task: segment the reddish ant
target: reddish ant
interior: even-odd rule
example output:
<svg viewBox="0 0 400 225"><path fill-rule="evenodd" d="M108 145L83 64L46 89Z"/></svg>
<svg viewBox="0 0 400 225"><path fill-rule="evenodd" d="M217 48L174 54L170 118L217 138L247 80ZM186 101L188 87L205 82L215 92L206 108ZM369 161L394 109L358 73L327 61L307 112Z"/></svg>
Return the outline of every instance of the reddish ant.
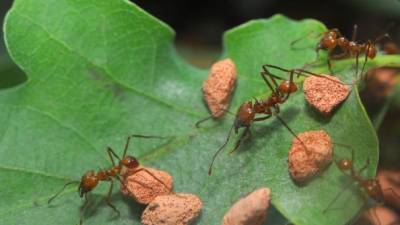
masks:
<svg viewBox="0 0 400 225"><path fill-rule="evenodd" d="M240 128L246 128L236 143L234 149L230 151L231 153L238 149L244 140L248 138L251 134L250 128L253 122L262 121L268 119L274 114L278 119L289 131L297 139L306 147L303 142L299 139L295 133L286 123L282 118L278 116L280 110L279 105L284 103L289 99L290 95L298 90L297 86L293 80L295 73L298 77L299 75L308 76L312 75L316 76L325 77L302 69L295 69L289 70L276 66L267 64L262 66L263 70L260 74L263 79L272 93L267 99L259 101L260 100L255 99L254 103L251 101L246 102L241 105L237 111L234 122L230 129L227 137L224 143L213 156L211 164L210 163L208 174L211 175L212 167L217 156L220 152L227 144L230 138L233 128L237 135ZM289 80L285 80L282 78L271 73L268 69L269 68L277 69L289 73ZM200 123L201 123L213 117L209 117L196 123L197 128ZM264 114L265 116L256 118L256 114ZM278 86L277 80L283 80Z"/></svg>
<svg viewBox="0 0 400 225"><path fill-rule="evenodd" d="M383 190L377 178L365 178L360 175L369 166L370 160L369 162L369 158L366 163L362 168L357 171L354 168L354 151L352 148L352 154L350 159L345 158L335 162L338 168L345 174L355 181L365 193L368 196L378 204L384 204L384 191L391 191L396 198L400 199L400 197L392 188L388 188ZM322 212L325 213L329 208L338 198L342 192L340 192L330 203L327 208ZM380 224L379 218L375 215L377 219L379 224ZM346 145L342 145L350 148L352 147ZM350 173L345 172L349 171ZM366 198L365 201L366 203Z"/></svg>
<svg viewBox="0 0 400 225"><path fill-rule="evenodd" d="M130 135L127 139L122 157L121 159L110 147L107 147L107 152L111 161L112 165L111 169L102 169L97 172L93 170L89 170L82 176L80 181L71 181L65 184L62 189L53 196L48 200L48 205L68 186L72 184L79 184L78 189L78 193L81 198L85 197L85 201L81 208L81 210L85 208L88 201L87 195L97 186L100 181L105 181L110 182L110 187L106 198L106 202L108 206L112 208L115 213L119 216L120 214L119 210L111 203L111 197L113 186L113 179L117 179L121 184L125 186L121 177L121 172L123 168L127 168L129 172L125 176L129 176L142 171L146 172L168 189L170 188L166 184L151 173L151 172L144 168L139 168L140 164L136 158L132 156L126 155L129 144L132 137L143 138L165 138L163 137L156 136L134 135ZM114 157L119 160L118 166L114 161ZM83 221L83 214L81 214L80 221L81 225Z"/></svg>
<svg viewBox="0 0 400 225"><path fill-rule="evenodd" d="M316 62L319 57L319 50L326 50L328 53L327 62L330 73L333 74L332 70L331 61L333 59L339 59L347 56L356 57L356 77L358 77L358 72L359 56L364 53L365 57L363 65L361 72L361 76L362 75L366 64L369 59L374 59L377 53L376 43L380 42L384 38L389 38L389 35L387 33L382 35L375 39L375 41L368 40L367 43L359 43L355 42L357 30L357 25L354 25L352 39L350 40L343 36L337 28L334 28L320 34L317 36L322 36L320 40L317 44L315 48L317 55ZM343 52L333 56L332 51L337 48L340 48ZM292 45L304 38L300 38L292 42L291 45Z"/></svg>

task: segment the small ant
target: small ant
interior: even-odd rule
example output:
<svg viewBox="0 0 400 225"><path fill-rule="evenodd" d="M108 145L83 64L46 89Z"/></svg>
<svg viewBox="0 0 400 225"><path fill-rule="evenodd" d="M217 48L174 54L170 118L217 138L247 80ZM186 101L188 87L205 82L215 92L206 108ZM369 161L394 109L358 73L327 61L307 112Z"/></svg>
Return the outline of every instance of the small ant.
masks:
<svg viewBox="0 0 400 225"><path fill-rule="evenodd" d="M111 197L113 186L113 179L117 179L121 184L121 185L125 186L122 180L121 176L122 169L125 168L129 171L125 176L129 176L137 173L143 171L147 173L159 182L168 189L170 188L163 182L159 179L149 171L143 167L139 168L140 164L136 158L132 156L126 155L129 144L132 137L141 138L163 138L165 137L138 135L135 134L128 136L125 146L123 154L121 159L110 147L107 147L107 152L111 161L112 165L111 169L100 169L97 173L93 170L89 170L82 176L80 181L71 181L65 184L62 189L53 196L48 200L48 205L68 186L72 184L79 184L78 189L78 193L81 198L85 197L85 203L81 206L81 210L85 208L88 201L87 195L94 189L95 189L99 182L104 181L110 182L110 187L106 198L106 202L108 206L112 208L115 213L119 216L120 214L119 210L111 203ZM114 157L119 160L118 166L114 161ZM81 225L83 221L83 214L81 214L80 221ZM140 183L139 183L141 185L145 185Z"/></svg>
<svg viewBox="0 0 400 225"><path fill-rule="evenodd" d="M251 101L246 102L241 105L237 111L234 122L230 129L227 137L224 143L213 156L211 164L210 163L208 174L211 175L212 167L217 156L220 152L227 144L230 138L233 128L237 135L240 128L246 128L236 143L235 148L229 152L231 153L238 149L244 140L248 138L251 134L250 128L253 122L262 121L268 119L273 115L277 117L280 122L288 129L290 133L302 143L306 147L303 142L299 139L295 133L279 115L280 109L279 105L285 103L292 93L296 92L298 89L297 85L294 83L293 78L296 73L297 77L301 75L306 76L312 75L316 76L325 77L302 69L295 69L289 70L276 66L267 64L262 66L263 70L260 74L270 90L272 91L271 95L265 100L260 100L255 99L254 103ZM268 69L269 68L277 69L291 74L289 80L285 80L282 78L271 73ZM201 123L213 117L209 117L196 123L196 128ZM265 116L256 118L256 114L264 114ZM283 80L279 85L276 80Z"/></svg>
<svg viewBox="0 0 400 225"><path fill-rule="evenodd" d="M383 190L377 178L365 178L360 175L369 165L370 161L368 159L365 165L357 171L354 168L354 151L352 148L352 154L350 159L345 158L335 162L337 166L342 172L348 176L358 184L369 198L373 199L376 203L380 204L384 204L384 191L391 191L396 198L400 199L400 197L392 188L388 188ZM342 192L340 192L330 203L327 208L322 212L325 213L329 208L338 198ZM376 216L376 217L380 225L379 218ZM350 148L352 147L346 145L342 145ZM350 173L345 172L350 170ZM365 201L366 203L366 198Z"/></svg>
<svg viewBox="0 0 400 225"><path fill-rule="evenodd" d="M327 62L330 73L333 74L331 63L331 59L339 59L347 56L356 57L356 77L358 77L358 71L359 57L361 54L365 54L365 57L361 72L362 76L366 64L368 59L373 60L377 53L376 43L380 42L384 38L391 38L387 33L380 36L375 39L375 41L368 40L366 43L358 43L355 41L357 32L357 25L354 25L353 30L352 39L350 40L343 36L340 31L336 28L331 29L318 35L318 36L322 36L320 40L317 44L315 48L317 55L316 62L319 57L319 50L326 50L328 53ZM342 53L335 55L331 54L333 50L337 48L337 47L341 49ZM291 43L292 46L297 42L301 40L302 38L296 40Z"/></svg>

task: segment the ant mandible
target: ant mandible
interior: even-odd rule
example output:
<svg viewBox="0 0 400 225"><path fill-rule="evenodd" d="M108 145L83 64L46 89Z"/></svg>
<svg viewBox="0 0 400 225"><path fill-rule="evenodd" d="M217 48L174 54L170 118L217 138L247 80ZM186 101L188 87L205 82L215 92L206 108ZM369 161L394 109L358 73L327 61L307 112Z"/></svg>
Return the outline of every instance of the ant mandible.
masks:
<svg viewBox="0 0 400 225"><path fill-rule="evenodd" d="M136 134L128 136L125 146L123 154L121 159L112 149L113 148L107 147L107 152L112 163L112 167L108 169L100 169L97 173L93 170L89 170L82 176L80 181L71 181L65 184L62 189L53 196L48 200L48 205L68 186L72 184L79 184L78 189L78 193L81 198L85 197L85 201L81 207L81 210L85 208L88 201L87 195L94 189L95 189L99 182L104 181L110 182L110 185L106 199L107 205L112 208L115 213L119 216L120 214L119 210L111 203L111 197L113 186L113 179L117 179L121 184L121 185L125 186L121 177L121 173L123 168L127 168L128 172L125 176L129 176L139 172L143 171L147 173L159 182L168 189L170 188L162 181L145 168L141 167L137 159L133 156L127 155L127 152L130 141L132 137L141 138L164 138L166 137L155 136L137 135ZM81 225L83 221L83 214L81 214L80 221ZM114 156L118 161L118 165L115 163ZM138 183L142 186L144 184Z"/></svg>
<svg viewBox="0 0 400 225"><path fill-rule="evenodd" d="M380 204L384 204L384 192L391 191L394 195L394 196L400 200L400 196L391 188L383 189L378 179L376 178L365 178L360 175L369 165L370 161L368 159L365 165L357 171L354 168L354 150L351 148L352 152L351 159L345 158L335 162L335 163L339 169L353 180L357 182L358 184L369 198L373 199L376 203ZM323 212L325 213L329 208L338 198L342 192L340 192L330 203L327 208ZM380 224L379 218L376 216L379 224ZM344 145L343 146L350 148L350 146ZM345 172L349 170L349 173Z"/></svg>
<svg viewBox="0 0 400 225"><path fill-rule="evenodd" d="M303 142L299 139L295 133L279 115L280 109L279 105L285 103L292 93L296 92L298 89L297 85L293 81L295 73L298 76L302 75L307 76L311 75L325 77L302 69L294 69L290 70L272 65L266 64L262 66L263 70L260 74L263 79L272 93L267 99L259 101L260 100L255 99L254 103L251 101L246 102L241 105L237 111L234 122L230 129L227 137L224 143L216 152L213 156L208 173L210 176L212 172L212 167L217 156L228 143L233 129L234 129L236 135L241 127L245 129L236 143L234 149L230 151L231 153L238 149L244 140L248 138L251 134L250 128L253 122L263 121L269 118L273 115L288 129L290 133L302 143L305 147L307 149ZM268 69L269 68L277 69L289 73L289 80L284 79L271 73ZM210 118L209 117L196 123L196 126ZM256 114L264 114L265 116L256 118ZM283 80L280 84L275 80Z"/></svg>

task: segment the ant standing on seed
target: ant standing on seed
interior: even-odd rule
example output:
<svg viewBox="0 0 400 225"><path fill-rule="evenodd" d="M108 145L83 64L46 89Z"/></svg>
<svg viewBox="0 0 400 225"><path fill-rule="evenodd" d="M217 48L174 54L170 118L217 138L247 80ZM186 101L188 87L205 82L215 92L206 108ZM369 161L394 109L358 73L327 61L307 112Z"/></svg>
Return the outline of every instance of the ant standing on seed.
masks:
<svg viewBox="0 0 400 225"><path fill-rule="evenodd" d="M282 118L278 116L280 109L279 105L284 103L289 99L290 95L298 90L297 86L293 81L295 73L298 76L302 75L307 76L311 75L324 77L321 75L317 74L301 69L295 69L289 70L276 66L267 64L262 66L263 70L260 74L270 90L272 91L271 95L265 100L260 100L255 99L254 103L250 101L243 103L239 108L236 114L234 122L230 129L227 137L224 143L213 156L211 164L210 163L208 174L211 175L212 171L212 167L215 160L220 151L226 146L230 138L233 128L237 135L240 128L245 128L245 129L236 143L235 148L230 152L234 152L242 144L244 140L251 136L251 132L250 128L253 122L262 121L268 119L273 115L277 117L280 122L287 128L292 135L296 138L305 146L303 142L299 139L295 133L286 123ZM269 68L277 69L289 73L289 80L285 80L280 77L273 74L267 69ZM201 123L212 117L209 117L196 123L196 128ZM256 118L256 114L262 114L266 116ZM277 80L283 80L278 86Z"/></svg>
<svg viewBox="0 0 400 225"><path fill-rule="evenodd" d="M107 152L111 161L112 165L111 169L102 169L97 172L90 170L85 173L82 177L80 181L71 181L65 184L61 190L48 200L48 205L68 186L72 184L79 184L78 189L78 193L81 198L85 197L85 201L80 209L82 210L87 206L88 200L87 195L97 186L100 181L105 181L110 182L110 187L106 198L106 202L108 206L112 208L114 212L116 212L119 217L120 213L119 211L111 202L111 197L113 186L113 179L117 179L123 186L124 184L121 175L122 169L125 168L130 171L125 176L129 176L137 173L143 171L147 173L159 182L168 189L170 188L166 184L151 173L151 172L144 168L139 168L140 166L139 162L135 157L127 155L127 151L130 141L131 137L142 138L165 138L163 137L155 136L135 135L136 134L128 136L125 146L123 154L121 159L110 147L107 148ZM118 165L114 162L114 157L119 160ZM80 218L80 225L83 221L83 212Z"/></svg>
<svg viewBox="0 0 400 225"><path fill-rule="evenodd" d="M384 192L391 191L394 195L394 196L400 200L400 196L396 194L396 193L392 188L388 188L383 190L377 178L365 178L360 175L369 166L370 160L369 162L369 158L366 163L362 168L357 171L354 168L354 151L352 148L352 154L350 159L345 158L335 162L338 168L349 177L358 184L360 188L364 191L367 196L379 204L384 204ZM340 192L329 204L327 208L322 212L324 213L328 210L331 205L338 199L342 192ZM364 202L367 203L367 199L364 195ZM379 218L375 215L379 224L380 224ZM345 146L350 147L351 146Z"/></svg>
<svg viewBox="0 0 400 225"><path fill-rule="evenodd" d="M389 38L389 35L387 33L380 36L373 41L369 40L365 43L358 43L355 41L357 32L357 25L354 25L352 39L350 40L343 36L337 28L334 28L320 34L318 36L322 36L320 40L317 44L315 48L317 55L316 62L319 57L319 50L325 50L328 52L327 63L330 71L333 75L331 63L331 59L339 59L347 56L356 57L356 76L358 79L358 72L359 56L364 53L365 57L361 73L362 76L367 60L370 59L374 59L377 53L376 43L380 42L384 38ZM342 52L336 55L332 54L332 51L337 48L340 48ZM292 42L291 45L292 46L304 38L300 38Z"/></svg>

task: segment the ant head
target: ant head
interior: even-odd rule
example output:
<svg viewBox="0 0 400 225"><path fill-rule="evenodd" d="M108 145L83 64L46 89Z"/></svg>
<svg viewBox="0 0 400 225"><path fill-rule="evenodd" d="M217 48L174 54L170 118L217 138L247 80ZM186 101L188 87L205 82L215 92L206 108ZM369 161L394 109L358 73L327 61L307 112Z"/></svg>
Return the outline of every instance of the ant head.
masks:
<svg viewBox="0 0 400 225"><path fill-rule="evenodd" d="M131 156L126 156L121 160L121 164L130 169L133 169L138 167L139 166L139 162L138 161L135 157Z"/></svg>
<svg viewBox="0 0 400 225"><path fill-rule="evenodd" d="M330 50L336 47L337 43L337 37L338 35L336 31L332 30L325 33L325 34L322 38L319 44L319 48Z"/></svg>
<svg viewBox="0 0 400 225"><path fill-rule="evenodd" d="M234 124L235 129L235 133L238 133L238 129L242 127L249 127L251 124L255 116L255 111L252 102L248 101L250 102L243 103L239 108L236 114L236 116ZM256 102L256 105L260 106L258 102L258 105Z"/></svg>
<svg viewBox="0 0 400 225"><path fill-rule="evenodd" d="M337 166L341 169L344 170L348 170L352 168L353 167L352 162L351 160L347 159L341 159L340 161L336 162Z"/></svg>
<svg viewBox="0 0 400 225"><path fill-rule="evenodd" d="M282 82L279 86L278 88L279 92L280 92L288 94L296 92L298 90L297 85L293 82L291 82L287 80L283 81Z"/></svg>
<svg viewBox="0 0 400 225"><path fill-rule="evenodd" d="M368 179L370 180L365 180L362 184L362 185L369 196L375 200L376 202L381 203L384 201L384 195L380 184L378 180L376 179Z"/></svg>
<svg viewBox="0 0 400 225"><path fill-rule="evenodd" d="M348 41L345 37L341 37L336 41L338 41L338 45L342 48L347 49L349 46L349 39Z"/></svg>
<svg viewBox="0 0 400 225"><path fill-rule="evenodd" d="M89 192L96 187L98 183L98 179L94 170L89 170L82 176L80 184L78 190L80 197L82 197L88 192Z"/></svg>

